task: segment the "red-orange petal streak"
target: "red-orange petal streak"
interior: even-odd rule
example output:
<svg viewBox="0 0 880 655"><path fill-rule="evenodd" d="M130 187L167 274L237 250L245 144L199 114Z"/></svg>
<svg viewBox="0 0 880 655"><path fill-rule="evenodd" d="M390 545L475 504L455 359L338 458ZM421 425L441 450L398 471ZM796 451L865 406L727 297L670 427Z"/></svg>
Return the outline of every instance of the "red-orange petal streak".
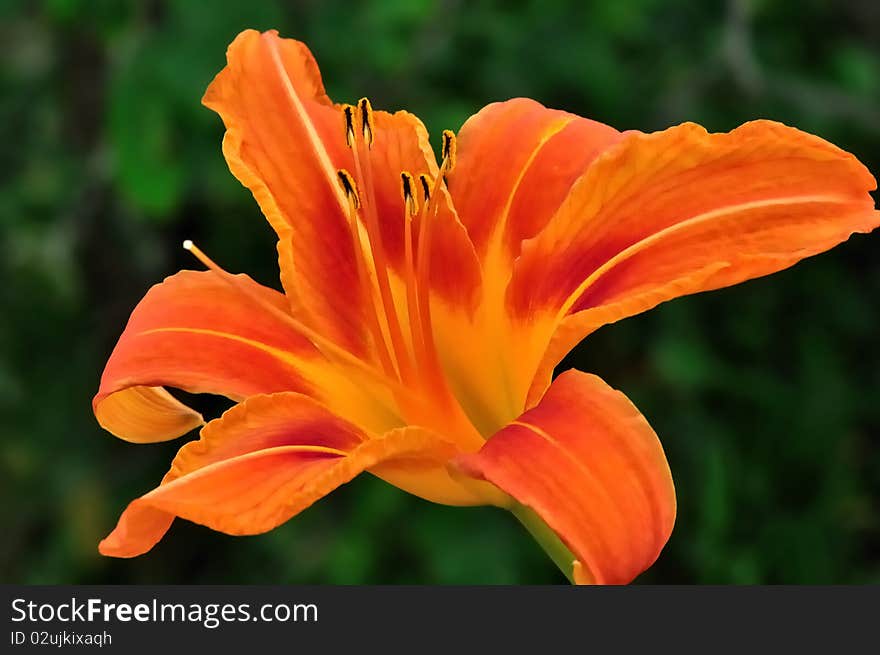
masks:
<svg viewBox="0 0 880 655"><path fill-rule="evenodd" d="M518 317L549 307L583 310L637 294L648 294L688 276L721 265L725 271L696 284L684 284L676 295L725 286L785 268L802 258L826 250L856 232L871 230L879 221L869 191L877 187L873 177L856 158L822 139L770 121L752 121L729 133L710 134L696 124L683 124L655 134L633 134L596 161L576 185L547 228L524 247L508 292L508 305Z"/></svg>
<svg viewBox="0 0 880 655"><path fill-rule="evenodd" d="M448 377L479 430L490 433L520 413L534 373L534 361L522 355L530 349L520 343L530 335L509 321L503 299L514 261L519 254L522 242L540 232L555 212L577 178L581 176L595 157L623 137L617 130L603 124L542 106L533 100L520 98L487 106L465 123L458 136L458 163L448 176L450 194L456 209L471 238L481 266L483 292L476 312L467 313L440 308L435 314L436 337ZM442 261L445 270L453 277L459 268Z"/></svg>
<svg viewBox="0 0 880 655"><path fill-rule="evenodd" d="M419 175L426 174L432 179L436 178L438 167L429 140L428 134L420 120L412 114L404 111L392 113L377 110L374 114L375 122L375 140L369 152L372 163L377 207L381 228L382 239L391 269L399 275L405 272L404 259L404 208L400 172L410 172L417 180ZM436 214L432 214L431 263L429 279L432 292L446 302L472 310L479 298L481 276L478 260L467 231L460 221L445 189L433 198ZM418 254L418 224L412 236L413 253Z"/></svg>
<svg viewBox="0 0 880 655"><path fill-rule="evenodd" d="M449 176L449 186L457 210L481 258L485 257L491 241L496 238L502 241L507 259L518 255L521 241L534 235L545 225L567 194L572 184L596 156L623 137L615 128L562 111L549 109L530 99L518 98L509 101L490 104L465 122L458 136L458 164Z"/></svg>
<svg viewBox="0 0 880 655"><path fill-rule="evenodd" d="M674 487L661 444L645 419L625 396L596 377L573 370L560 375L537 406L494 435L477 454L464 456L458 460L465 472L491 482L523 504L533 509L571 550L574 559L580 562L577 578L603 584L628 583L654 562L672 532L675 515Z"/></svg>
<svg viewBox="0 0 880 655"><path fill-rule="evenodd" d="M551 342L538 366L529 401L539 398L555 365L581 339L600 326L646 310L666 300L688 294L724 287L784 269L804 258L828 250L854 233L872 231L880 222L869 192L877 186L872 176L856 158L824 140L771 121L753 121L728 133L710 134L696 124L683 124L655 134L633 134L599 158L578 182L546 229L525 244L507 291L507 308L518 323L534 325L542 321L549 332L544 343Z"/></svg>

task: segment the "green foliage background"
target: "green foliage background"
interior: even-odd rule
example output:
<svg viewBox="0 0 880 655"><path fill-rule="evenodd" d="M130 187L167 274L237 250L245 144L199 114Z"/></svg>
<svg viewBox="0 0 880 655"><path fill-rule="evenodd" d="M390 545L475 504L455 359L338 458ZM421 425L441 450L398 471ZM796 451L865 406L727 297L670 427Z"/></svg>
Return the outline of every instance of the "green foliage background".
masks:
<svg viewBox="0 0 880 655"><path fill-rule="evenodd" d="M719 132L755 117L773 118L815 132L858 155L874 172L880 171L880 8L874 0L737 1L635 0L617 2L402 0L372 3L308 0L298 2L53 0L0 3L0 500L0 581L35 583L153 582L158 583L533 583L562 581L559 574L510 515L490 508L458 509L427 504L365 475L268 535L235 539L180 521L149 555L128 562L101 558L95 549L126 503L158 483L178 445L134 446L100 431L89 410L102 367L132 308L151 284L183 267L195 267L178 245L190 236L227 267L277 287L273 236L250 196L229 174L220 153L221 121L198 103L206 85L224 63L225 47L243 27L272 28L308 42L321 64L331 97L351 101L368 94L376 107L414 110L436 135L491 101L522 95L617 126L650 130L691 119ZM771 278L674 302L594 334L566 363L600 375L634 399L662 438L677 484L679 511L675 532L657 564L638 581L672 583L880 583L880 266L878 237L861 237Z"/></svg>

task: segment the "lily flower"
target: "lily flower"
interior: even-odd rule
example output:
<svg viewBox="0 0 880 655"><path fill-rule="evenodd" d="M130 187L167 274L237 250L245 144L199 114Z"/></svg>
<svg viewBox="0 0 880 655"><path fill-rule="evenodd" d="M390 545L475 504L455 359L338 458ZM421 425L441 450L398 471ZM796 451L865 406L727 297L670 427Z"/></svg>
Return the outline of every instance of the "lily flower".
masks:
<svg viewBox="0 0 880 655"><path fill-rule="evenodd" d="M225 122L224 154L233 175L250 190L276 233L282 293L222 269L191 242L184 244L208 269L176 273L150 289L137 306L107 363L92 407L101 427L135 444L170 440L200 427L200 437L182 447L158 487L131 502L99 549L105 556L134 557L153 548L177 516L232 535L257 534L277 526L364 471L429 501L453 505L495 505L513 512L573 582L628 583L655 561L672 532L676 509L673 483L661 442L630 400L595 376L570 369L553 379L553 369L571 348L596 329L680 296L724 287L783 269L880 224L871 195L876 180L855 157L820 138L764 119L716 135L691 122L653 133L627 132L522 98L491 104L469 119L457 135L444 131L438 164L423 125L412 113L375 111L366 98L353 105L335 105L326 95L316 62L304 43L250 30L240 34L228 48L227 65L211 83L202 101ZM238 404L208 423L165 388L226 396Z"/></svg>

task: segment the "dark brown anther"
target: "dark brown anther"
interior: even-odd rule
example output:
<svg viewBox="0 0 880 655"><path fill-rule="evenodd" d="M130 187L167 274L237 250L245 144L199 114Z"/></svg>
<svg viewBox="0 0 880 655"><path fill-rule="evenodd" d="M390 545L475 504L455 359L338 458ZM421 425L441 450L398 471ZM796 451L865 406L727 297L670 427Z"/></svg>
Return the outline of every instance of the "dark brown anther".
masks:
<svg viewBox="0 0 880 655"><path fill-rule="evenodd" d="M415 216L418 212L418 202L413 192L414 186L414 177L408 172L405 171L401 173L402 192L404 203L410 215Z"/></svg>
<svg viewBox="0 0 880 655"><path fill-rule="evenodd" d="M442 134L442 140L441 153L443 161L446 164L445 173L451 172L454 168L456 161L456 141L454 133L450 130L444 130Z"/></svg>
<svg viewBox="0 0 880 655"><path fill-rule="evenodd" d="M338 169L337 175L341 185L352 208L356 210L360 208L360 200L359 195L355 181L347 170L343 169Z"/></svg>
<svg viewBox="0 0 880 655"><path fill-rule="evenodd" d="M342 108L345 124L345 133L346 145L350 148L354 147L355 136L354 123L354 106L345 103Z"/></svg>
<svg viewBox="0 0 880 655"><path fill-rule="evenodd" d="M423 173L419 175L419 179L422 189L425 206L430 202L431 194L432 182L429 176Z"/></svg>
<svg viewBox="0 0 880 655"><path fill-rule="evenodd" d="M362 132L365 141L368 147L371 147L373 142L374 126L373 112L370 101L366 98L361 98L358 103L360 114Z"/></svg>

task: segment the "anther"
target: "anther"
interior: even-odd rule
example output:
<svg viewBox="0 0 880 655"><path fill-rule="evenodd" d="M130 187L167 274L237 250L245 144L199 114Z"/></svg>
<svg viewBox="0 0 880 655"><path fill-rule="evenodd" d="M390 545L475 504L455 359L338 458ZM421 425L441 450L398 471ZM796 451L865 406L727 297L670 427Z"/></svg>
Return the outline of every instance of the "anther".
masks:
<svg viewBox="0 0 880 655"><path fill-rule="evenodd" d="M354 117L354 106L345 103L342 108L345 124L345 135L346 145L350 148L354 147L355 142Z"/></svg>
<svg viewBox="0 0 880 655"><path fill-rule="evenodd" d="M451 172L454 168L456 161L456 141L454 133L450 130L444 130L442 133L442 141L441 152L442 158L446 164L445 173Z"/></svg>
<svg viewBox="0 0 880 655"><path fill-rule="evenodd" d="M347 170L343 169L338 169L337 174L340 183L352 208L356 210L360 208L360 199L355 181Z"/></svg>
<svg viewBox="0 0 880 655"><path fill-rule="evenodd" d="M431 195L431 190L433 183L431 179L428 175L423 173L419 175L419 179L422 189L424 201L426 207L430 201Z"/></svg>
<svg viewBox="0 0 880 655"><path fill-rule="evenodd" d="M374 125L373 112L370 101L366 97L359 99L358 106L360 113L362 133L365 141L368 147L372 146L373 141Z"/></svg>
<svg viewBox="0 0 880 655"><path fill-rule="evenodd" d="M402 191L404 203L410 216L414 216L418 214L419 209L417 200L413 192L414 184L414 178L408 171L401 172Z"/></svg>

